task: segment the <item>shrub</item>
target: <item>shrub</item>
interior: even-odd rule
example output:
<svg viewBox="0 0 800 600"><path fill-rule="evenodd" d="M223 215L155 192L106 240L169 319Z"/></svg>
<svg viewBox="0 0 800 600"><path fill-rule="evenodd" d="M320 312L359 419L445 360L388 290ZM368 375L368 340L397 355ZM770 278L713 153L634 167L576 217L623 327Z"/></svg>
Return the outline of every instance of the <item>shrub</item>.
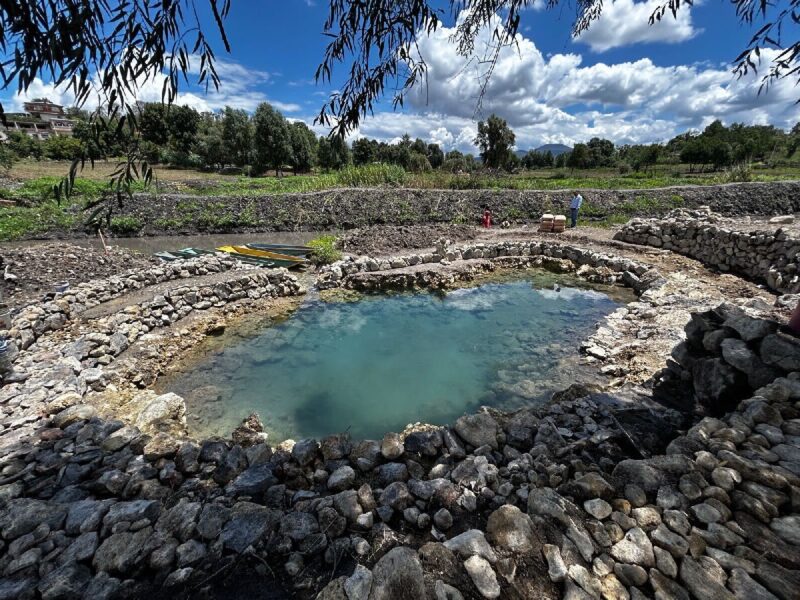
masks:
<svg viewBox="0 0 800 600"><path fill-rule="evenodd" d="M141 220L133 216L116 216L111 219L109 227L111 232L115 235L123 236L138 233L143 227Z"/></svg>
<svg viewBox="0 0 800 600"><path fill-rule="evenodd" d="M308 246L313 248L309 258L314 265L323 265L330 264L339 260L342 258L342 254L336 246L337 237L332 235L324 235L309 242Z"/></svg>
<svg viewBox="0 0 800 600"><path fill-rule="evenodd" d="M733 166L724 173L722 179L725 182L749 182L753 180L753 174L751 165L746 163L740 163Z"/></svg>
<svg viewBox="0 0 800 600"><path fill-rule="evenodd" d="M617 167L618 169L619 174L623 175L627 174L631 172L632 168L627 162L620 162Z"/></svg>
<svg viewBox="0 0 800 600"><path fill-rule="evenodd" d="M83 147L80 141L70 136L53 135L44 141L44 153L46 157L55 160L72 160L81 157L83 153Z"/></svg>
<svg viewBox="0 0 800 600"><path fill-rule="evenodd" d="M405 183L406 177L406 172L401 166L381 163L374 163L374 164L355 166L350 165L340 170L336 175L339 184L348 187L369 187L392 186L401 186Z"/></svg>

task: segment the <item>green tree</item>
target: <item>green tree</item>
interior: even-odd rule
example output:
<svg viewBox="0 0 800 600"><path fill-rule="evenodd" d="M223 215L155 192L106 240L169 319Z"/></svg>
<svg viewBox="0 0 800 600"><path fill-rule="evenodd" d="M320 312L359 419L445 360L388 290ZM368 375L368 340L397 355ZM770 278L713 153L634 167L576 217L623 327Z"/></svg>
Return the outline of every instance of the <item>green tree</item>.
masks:
<svg viewBox="0 0 800 600"><path fill-rule="evenodd" d="M493 114L485 121L478 122L478 133L474 143L481 149L481 155L485 165L491 168L502 168L508 159L509 152L515 142L515 136L505 120Z"/></svg>
<svg viewBox="0 0 800 600"><path fill-rule="evenodd" d="M586 144L579 143L574 145L572 151L567 154L565 165L572 170L577 169L583 169L588 167L591 163L591 152Z"/></svg>
<svg viewBox="0 0 800 600"><path fill-rule="evenodd" d="M230 158L230 162L239 167L243 167L250 162L253 150L253 126L246 111L225 107L222 120L222 138L223 144Z"/></svg>
<svg viewBox="0 0 800 600"><path fill-rule="evenodd" d="M444 161L444 154L442 150L438 144L434 143L430 143L427 147L427 157L432 168L435 169L440 168Z"/></svg>
<svg viewBox="0 0 800 600"><path fill-rule="evenodd" d="M169 130L167 124L167 106L161 103L146 103L143 108L138 120L138 125L142 140L160 146L166 145L169 139Z"/></svg>
<svg viewBox="0 0 800 600"><path fill-rule="evenodd" d="M200 115L193 108L186 106L173 105L168 107L165 117L169 136L169 145L176 151L182 154L189 154L197 138L197 134L200 121Z"/></svg>
<svg viewBox="0 0 800 600"><path fill-rule="evenodd" d="M411 151L410 158L408 166L408 170L412 172L417 172L417 173L430 171L432 167L426 155L415 151Z"/></svg>
<svg viewBox="0 0 800 600"><path fill-rule="evenodd" d="M10 131L8 135L8 139L7 143L10 150L19 158L31 158L40 159L44 153L41 141L28 135L21 131Z"/></svg>
<svg viewBox="0 0 800 600"><path fill-rule="evenodd" d="M379 146L376 141L366 138L357 138L352 145L352 157L354 165L364 165L374 163L378 158L378 152Z"/></svg>
<svg viewBox="0 0 800 600"><path fill-rule="evenodd" d="M587 144L590 154L590 167L607 167L613 165L616 151L614 143L610 140L593 137Z"/></svg>
<svg viewBox="0 0 800 600"><path fill-rule="evenodd" d="M288 123L281 113L267 103L262 103L257 107L254 117L254 139L255 163L258 170L273 168L278 176L282 167L290 162L292 157L292 150L291 137Z"/></svg>
<svg viewBox="0 0 800 600"><path fill-rule="evenodd" d="M349 164L350 160L350 151L344 139L339 136L327 137L324 136L319 139L318 152L318 163L321 168L329 170L337 170Z"/></svg>
<svg viewBox="0 0 800 600"><path fill-rule="evenodd" d="M317 156L317 139L315 135L304 122L299 121L294 123L290 126L290 132L292 151L292 155L291 164L296 174L299 172L310 172L315 163Z"/></svg>
<svg viewBox="0 0 800 600"><path fill-rule="evenodd" d="M214 168L223 167L230 162L230 154L227 150L223 141L222 123L212 118L202 118L198 129L197 138L194 149L196 153L200 158L204 166Z"/></svg>
<svg viewBox="0 0 800 600"><path fill-rule="evenodd" d="M46 157L55 160L73 160L81 157L83 153L83 146L79 140L67 135L53 135L44 141L44 153Z"/></svg>

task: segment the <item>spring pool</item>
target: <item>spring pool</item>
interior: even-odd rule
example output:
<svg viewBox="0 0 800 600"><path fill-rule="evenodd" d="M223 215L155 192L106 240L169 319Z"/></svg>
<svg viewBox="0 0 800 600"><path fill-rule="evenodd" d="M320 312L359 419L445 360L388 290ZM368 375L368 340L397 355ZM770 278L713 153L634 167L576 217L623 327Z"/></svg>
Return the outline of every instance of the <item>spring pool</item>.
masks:
<svg viewBox="0 0 800 600"><path fill-rule="evenodd" d="M227 435L251 412L258 412L274 444L287 438L319 437L348 430L354 438L380 438L386 431L400 431L410 422L445 424L483 405L509 409L549 399L550 394L580 380L583 372L578 359L578 347L603 317L631 298L630 292L617 287L590 285L541 271L510 279L489 281L443 294L419 293L369 295L354 301L326 301L310 297L285 320L250 319L218 336L207 339L157 384L160 391L174 391L186 399L190 430L198 436Z"/></svg>

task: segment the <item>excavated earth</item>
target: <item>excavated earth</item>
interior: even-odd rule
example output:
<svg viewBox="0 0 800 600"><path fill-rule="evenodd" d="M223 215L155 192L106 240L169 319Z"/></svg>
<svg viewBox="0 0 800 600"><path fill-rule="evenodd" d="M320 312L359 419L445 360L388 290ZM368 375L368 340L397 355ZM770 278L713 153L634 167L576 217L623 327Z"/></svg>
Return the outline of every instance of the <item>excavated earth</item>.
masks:
<svg viewBox="0 0 800 600"><path fill-rule="evenodd" d="M768 287L771 260L787 282L797 262L792 231L775 236L731 236L734 252L763 251L765 267L738 274L726 251L711 253L705 236L682 254L646 245L655 231L707 230L701 214L635 223L618 235L645 243L613 240L614 231L578 230L555 236L525 229L480 231L470 228L373 228L348 234L345 247L370 251L304 276L245 268L227 257L210 257L161 265L135 264L96 277L73 275L70 291L18 309L10 330L13 370L0 385L0 598L289 598L356 599L563 598L796 599L800 579L800 340L784 328L797 298ZM498 270L540 268L634 289L638 299L608 316L582 345L583 362L598 372L602 386L575 386L554 395L551 403L506 414L490 409L463 416L446 428L417 423L377 440L352 440L346 433L271 445L254 414L226 439L194 440L186 432L185 404L176 394L155 394L149 386L199 340L250 314L281 318L315 284L327 294L353 291L456 287ZM21 262L14 272L20 289L43 275Z"/></svg>

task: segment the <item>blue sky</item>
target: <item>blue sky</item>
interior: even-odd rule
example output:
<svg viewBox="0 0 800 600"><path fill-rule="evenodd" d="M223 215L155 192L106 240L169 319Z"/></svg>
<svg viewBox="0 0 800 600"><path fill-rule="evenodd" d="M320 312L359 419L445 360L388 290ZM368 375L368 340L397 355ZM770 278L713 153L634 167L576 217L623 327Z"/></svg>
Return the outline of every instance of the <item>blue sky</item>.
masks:
<svg viewBox="0 0 800 600"><path fill-rule="evenodd" d="M422 52L431 69L427 88L411 95L403 112L392 112L389 101L382 103L356 134L390 140L407 133L453 148L471 150L477 119L494 111L508 120L517 134L517 147L525 149L552 142L574 143L598 135L622 143L664 141L689 128L700 128L717 117L726 122L770 123L787 129L800 119L800 111L794 104L799 92L789 80L775 87L768 96L757 96L758 79L736 80L730 72L730 62L752 36L752 29L739 24L729 3L718 0L703 0L681 10L677 21L668 14L663 22L650 27L646 20L658 0L606 0L603 17L585 34L576 40L569 35L575 9L566 2L561 9L545 10L535 6L525 11L520 29L519 50L504 50L484 101L483 113L475 116L476 76L447 42L448 28L421 42ZM281 2L234 0L226 26L233 47L230 55L218 48L223 87L209 92L191 85L182 90L180 101L202 110L217 110L227 104L251 110L261 101L270 101L290 118L312 122L333 85L316 85L312 79L327 42L322 32L328 5L322 0L288 0ZM39 80L21 97L0 93L4 103L16 109L26 97L45 95L69 104L69 94ZM161 84L143 85L140 98L155 101ZM348 67L342 64L333 79L336 86Z"/></svg>

